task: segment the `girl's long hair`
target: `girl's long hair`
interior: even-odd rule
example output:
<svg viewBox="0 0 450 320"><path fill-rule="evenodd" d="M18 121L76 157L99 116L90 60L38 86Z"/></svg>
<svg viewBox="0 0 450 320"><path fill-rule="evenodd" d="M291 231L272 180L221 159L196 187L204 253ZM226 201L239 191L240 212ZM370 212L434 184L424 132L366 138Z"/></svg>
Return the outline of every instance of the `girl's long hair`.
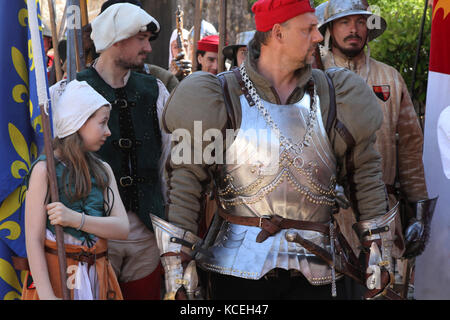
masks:
<svg viewBox="0 0 450 320"><path fill-rule="evenodd" d="M64 193L71 202L77 201L87 197L92 190L91 176L95 179L97 186L103 191L109 186L110 180L107 170L100 159L91 152L84 151L83 146L83 142L81 137L77 132L62 139L55 137L52 148L60 150L60 159L65 165L62 176L62 181L68 183L64 183Z"/></svg>

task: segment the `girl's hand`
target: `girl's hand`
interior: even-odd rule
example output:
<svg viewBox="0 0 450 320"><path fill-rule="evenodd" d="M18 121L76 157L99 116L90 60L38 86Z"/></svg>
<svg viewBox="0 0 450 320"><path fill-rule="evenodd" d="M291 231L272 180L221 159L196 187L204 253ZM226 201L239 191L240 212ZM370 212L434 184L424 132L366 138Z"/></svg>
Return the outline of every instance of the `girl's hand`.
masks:
<svg viewBox="0 0 450 320"><path fill-rule="evenodd" d="M72 210L68 208L59 202L54 202L47 205L47 211L51 225L60 225L64 227L68 227L77 228L80 226L81 220L81 213Z"/></svg>

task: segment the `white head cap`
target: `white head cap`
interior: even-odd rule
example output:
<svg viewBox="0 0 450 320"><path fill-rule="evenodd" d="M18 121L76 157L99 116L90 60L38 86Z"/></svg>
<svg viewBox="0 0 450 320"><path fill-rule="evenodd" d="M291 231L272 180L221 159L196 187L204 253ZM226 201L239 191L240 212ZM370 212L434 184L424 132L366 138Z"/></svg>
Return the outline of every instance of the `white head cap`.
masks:
<svg viewBox="0 0 450 320"><path fill-rule="evenodd" d="M159 32L160 29L159 22L138 6L128 3L117 3L109 7L92 21L92 28L91 39L93 40L97 53L100 53L110 47L114 44L122 40L127 39L141 32L150 31L146 29L150 23L154 23L157 27L156 32Z"/></svg>
<svg viewBox="0 0 450 320"><path fill-rule="evenodd" d="M90 117L93 114L100 108L104 106L112 107L109 102L85 81L72 80L71 82L66 85L63 81L53 86L51 91L52 101L52 106L53 128L55 137L62 138L66 137L78 131Z"/></svg>

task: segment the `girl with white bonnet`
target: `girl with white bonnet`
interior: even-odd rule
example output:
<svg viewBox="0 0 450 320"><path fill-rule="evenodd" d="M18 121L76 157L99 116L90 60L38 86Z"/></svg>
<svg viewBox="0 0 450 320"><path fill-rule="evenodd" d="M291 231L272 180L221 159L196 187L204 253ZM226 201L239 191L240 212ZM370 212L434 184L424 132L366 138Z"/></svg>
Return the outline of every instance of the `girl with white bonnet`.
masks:
<svg viewBox="0 0 450 320"><path fill-rule="evenodd" d="M126 239L129 232L129 222L110 166L94 155L100 148L111 134L108 125L111 106L106 100L84 81L73 80L65 86L61 85L52 101L52 110L54 134L54 151L55 165L60 202L49 203L49 199L46 157L42 154L32 166L27 181L28 187L25 203L25 224L26 246L30 268L23 290L22 299L58 299L62 297L58 267L55 237L55 225L63 226L68 273L68 284L72 300L122 299L122 295L114 272L107 258L107 239Z"/></svg>

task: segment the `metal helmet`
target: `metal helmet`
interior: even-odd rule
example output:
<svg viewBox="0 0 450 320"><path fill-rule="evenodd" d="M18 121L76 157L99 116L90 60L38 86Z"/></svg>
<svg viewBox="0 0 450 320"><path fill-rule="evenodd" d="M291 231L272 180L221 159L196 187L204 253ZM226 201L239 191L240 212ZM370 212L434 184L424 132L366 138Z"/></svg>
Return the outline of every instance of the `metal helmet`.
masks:
<svg viewBox="0 0 450 320"><path fill-rule="evenodd" d="M218 34L218 33L215 27L210 23L204 20L202 20L201 23L200 31L200 35L199 39L201 39L205 37L205 36L214 35ZM192 45L194 38L194 27L192 27L189 32L189 41Z"/></svg>
<svg viewBox="0 0 450 320"><path fill-rule="evenodd" d="M229 45L223 48L223 53L226 58L230 60L233 60L235 53L235 52L239 47L243 47L248 45L248 43L252 40L255 33L255 30L251 30L253 31L249 31L238 33L236 37L236 43L231 45Z"/></svg>
<svg viewBox="0 0 450 320"><path fill-rule="evenodd" d="M46 37L52 37L52 33L51 30L46 23L43 23L43 36Z"/></svg>
<svg viewBox="0 0 450 320"><path fill-rule="evenodd" d="M382 35L386 29L387 25L385 19L380 16L373 13L370 9L367 0L330 0L323 4L326 4L323 9L323 21L321 24L319 16L319 30L324 36L329 23L340 18L352 15L364 15L373 17L373 19L368 20L368 42ZM320 6L315 10L317 11Z"/></svg>
<svg viewBox="0 0 450 320"><path fill-rule="evenodd" d="M324 24L325 20L325 10L328 5L328 1L326 1L315 8L315 14L318 20L318 27L320 30L320 27Z"/></svg>

